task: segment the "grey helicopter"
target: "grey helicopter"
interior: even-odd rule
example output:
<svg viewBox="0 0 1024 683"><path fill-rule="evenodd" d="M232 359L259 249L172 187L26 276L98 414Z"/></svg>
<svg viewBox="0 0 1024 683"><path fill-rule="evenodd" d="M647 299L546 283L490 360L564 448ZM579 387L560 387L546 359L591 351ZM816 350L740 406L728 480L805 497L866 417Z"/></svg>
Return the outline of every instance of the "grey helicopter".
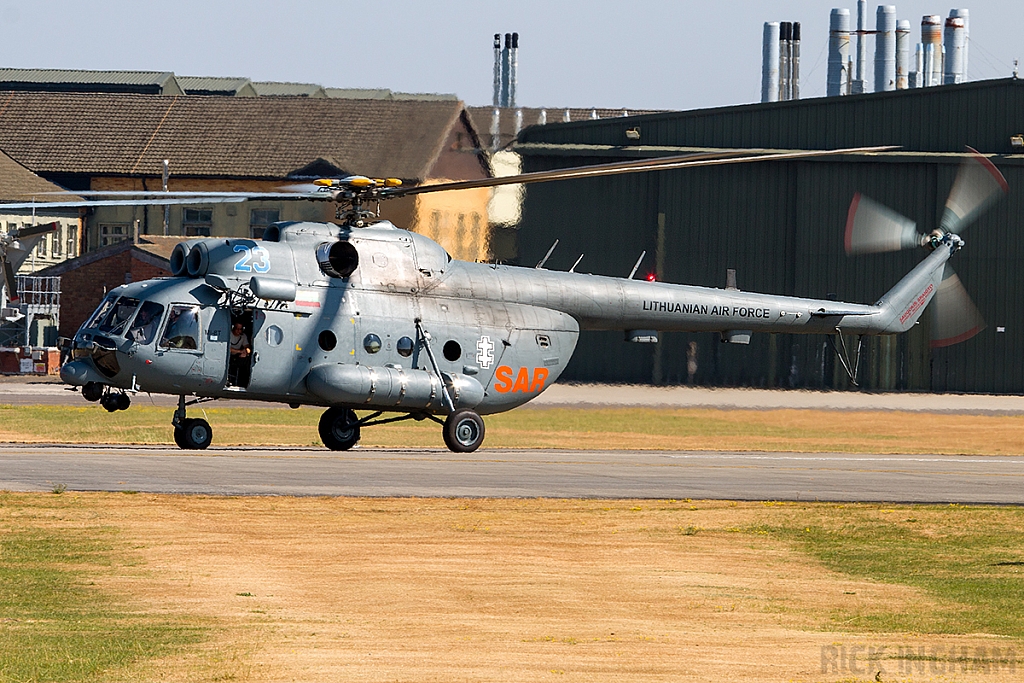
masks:
<svg viewBox="0 0 1024 683"><path fill-rule="evenodd" d="M206 449L214 436L208 421L187 415L187 407L217 399L242 399L325 407L317 431L326 448L345 451L359 443L361 428L404 420L431 420L441 425L444 443L454 452L474 452L485 440L485 416L526 404L558 379L573 353L581 330L621 330L632 340L655 337L658 331L718 332L724 342L747 343L754 332L842 335L887 335L908 331L935 299L934 345L964 341L982 328L981 316L947 261L965 245L958 233L1008 190L1004 178L987 158L969 149L954 183L938 230L920 235L912 221L863 196L854 196L846 228L846 249L852 254L924 247L928 255L872 305L656 282L624 278L498 264L457 261L431 239L396 227L367 208L370 203L414 194L614 174L833 155L865 155L893 147L780 153L745 150L685 155L423 186L403 186L399 180L355 176L317 180L310 186L269 193L77 192L83 201L48 203L51 208L122 204L187 204L265 199L319 199L338 203L336 223L282 222L269 227L262 239L208 238L179 242L170 257L172 276L122 285L110 291L69 342L70 359L59 370L62 380L111 412L127 409L138 391L178 396L172 419L174 440L181 449Z"/></svg>

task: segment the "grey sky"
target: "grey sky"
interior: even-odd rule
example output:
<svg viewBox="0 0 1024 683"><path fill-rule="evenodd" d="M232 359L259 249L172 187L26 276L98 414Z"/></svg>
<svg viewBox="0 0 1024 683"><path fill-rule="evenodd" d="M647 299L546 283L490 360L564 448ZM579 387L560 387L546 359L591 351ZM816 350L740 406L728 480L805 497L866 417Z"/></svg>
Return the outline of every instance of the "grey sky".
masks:
<svg viewBox="0 0 1024 683"><path fill-rule="evenodd" d="M4 66L19 67L172 71L179 75L247 76L253 79L315 82L334 87L379 87L418 92L454 92L472 106L491 102L492 63L491 34L519 31L519 103L525 106L659 108L683 109L754 102L760 94L760 43L763 21L801 21L803 30L802 63L804 97L824 95L828 20L832 6L849 7L855 23L856 1L823 2L812 0L707 0L699 3L646 0L568 2L557 0L519 0L501 3L460 0L429 2L407 0L291 2L268 0L177 0L170 2L120 0L0 1ZM1013 58L1024 57L1019 31L1024 24L1024 3L1020 0L966 0L961 6L971 10L970 79L1011 76ZM948 15L951 0L915 0L897 3L898 17L910 19L916 42L922 14ZM868 2L869 27L873 27L876 2Z"/></svg>

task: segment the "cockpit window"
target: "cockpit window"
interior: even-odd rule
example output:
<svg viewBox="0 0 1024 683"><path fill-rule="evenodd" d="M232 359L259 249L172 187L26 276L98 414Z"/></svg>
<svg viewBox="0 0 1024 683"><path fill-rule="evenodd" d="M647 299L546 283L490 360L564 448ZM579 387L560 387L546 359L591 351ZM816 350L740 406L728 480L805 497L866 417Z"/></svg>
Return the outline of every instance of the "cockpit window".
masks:
<svg viewBox="0 0 1024 683"><path fill-rule="evenodd" d="M126 297L120 297L110 309L108 313L99 321L98 328L101 332L107 332L115 335L123 332L127 323L132 317L139 304L139 300L134 298Z"/></svg>
<svg viewBox="0 0 1024 683"><path fill-rule="evenodd" d="M153 341L164 309L163 305L150 301L144 302L125 336L140 344L148 345Z"/></svg>
<svg viewBox="0 0 1024 683"><path fill-rule="evenodd" d="M90 317L84 327L89 328L95 327L109 312L117 298L118 297L112 295L105 298Z"/></svg>
<svg viewBox="0 0 1024 683"><path fill-rule="evenodd" d="M162 348L182 349L195 350L199 348L200 329L199 322L199 306L193 305L172 305L164 333L159 345Z"/></svg>

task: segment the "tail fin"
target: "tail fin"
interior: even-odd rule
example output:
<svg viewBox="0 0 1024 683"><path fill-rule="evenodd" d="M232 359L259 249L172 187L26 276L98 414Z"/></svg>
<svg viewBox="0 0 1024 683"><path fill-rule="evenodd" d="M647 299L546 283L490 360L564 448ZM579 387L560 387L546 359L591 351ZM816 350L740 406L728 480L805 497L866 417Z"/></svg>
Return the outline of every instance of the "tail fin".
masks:
<svg viewBox="0 0 1024 683"><path fill-rule="evenodd" d="M884 310L890 317L883 333L896 333L908 331L918 320L939 289L943 276L944 266L955 249L953 245L942 243L923 261L903 278L875 304Z"/></svg>

